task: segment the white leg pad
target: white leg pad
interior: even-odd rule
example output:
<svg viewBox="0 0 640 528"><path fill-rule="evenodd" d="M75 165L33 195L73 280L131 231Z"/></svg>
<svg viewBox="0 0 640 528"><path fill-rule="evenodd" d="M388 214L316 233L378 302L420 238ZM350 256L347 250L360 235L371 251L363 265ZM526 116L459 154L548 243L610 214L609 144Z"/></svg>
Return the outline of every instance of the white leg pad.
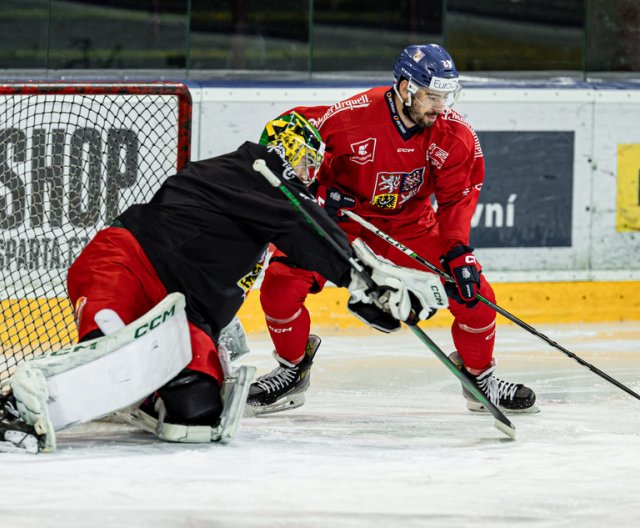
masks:
<svg viewBox="0 0 640 528"><path fill-rule="evenodd" d="M56 440L55 431L49 415L47 403L49 396L46 379L41 371L31 366L29 362L24 362L16 371L11 379L11 385L17 408L22 419L27 423L34 426L37 433L44 437L44 446L41 451L51 452L56 450Z"/></svg>
<svg viewBox="0 0 640 528"><path fill-rule="evenodd" d="M49 432L102 417L135 404L176 376L191 360L191 346L183 294L173 293L142 317L112 334L45 355L19 365L10 382L22 417L29 423ZM51 445L55 449L54 434ZM42 407L43 397L47 404Z"/></svg>

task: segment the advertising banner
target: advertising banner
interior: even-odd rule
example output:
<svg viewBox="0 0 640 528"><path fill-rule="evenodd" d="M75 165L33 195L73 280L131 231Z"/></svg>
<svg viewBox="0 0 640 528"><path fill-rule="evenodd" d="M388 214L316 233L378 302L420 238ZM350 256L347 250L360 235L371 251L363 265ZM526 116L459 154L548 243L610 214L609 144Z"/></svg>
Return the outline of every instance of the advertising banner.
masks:
<svg viewBox="0 0 640 528"><path fill-rule="evenodd" d="M485 157L485 181L472 222L471 244L479 248L497 248L570 247L572 243L572 209L573 197L574 131L477 131Z"/></svg>
<svg viewBox="0 0 640 528"><path fill-rule="evenodd" d="M66 270L97 230L106 226L130 204L149 200L165 177L175 172L177 144L177 119L168 125L159 125L167 110L159 98L147 97L141 106L135 96L112 97L97 95L90 98L75 96L30 96L15 95L0 97L0 115L4 116L0 128L0 268L5 296L21 296L24 291L54 290L58 296L65 296L64 280ZM171 102L174 113L178 104Z"/></svg>

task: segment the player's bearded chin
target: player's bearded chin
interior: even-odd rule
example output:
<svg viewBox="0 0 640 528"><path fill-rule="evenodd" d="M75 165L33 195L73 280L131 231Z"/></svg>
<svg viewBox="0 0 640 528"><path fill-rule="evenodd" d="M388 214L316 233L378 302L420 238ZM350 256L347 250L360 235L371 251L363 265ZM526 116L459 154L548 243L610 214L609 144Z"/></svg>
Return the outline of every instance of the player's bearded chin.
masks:
<svg viewBox="0 0 640 528"><path fill-rule="evenodd" d="M419 110L420 106L413 104L408 108L405 107L407 116L413 122L421 128L428 128L432 126L435 122L440 112L432 111L434 110L426 112Z"/></svg>

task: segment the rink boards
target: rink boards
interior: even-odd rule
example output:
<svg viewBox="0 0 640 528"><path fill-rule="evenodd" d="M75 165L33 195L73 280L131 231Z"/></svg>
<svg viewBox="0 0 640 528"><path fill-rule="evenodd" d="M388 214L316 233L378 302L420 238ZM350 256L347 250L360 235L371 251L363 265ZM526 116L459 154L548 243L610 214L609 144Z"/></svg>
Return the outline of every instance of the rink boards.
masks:
<svg viewBox="0 0 640 528"><path fill-rule="evenodd" d="M496 283L492 285L496 293L498 305L525 321L529 323L547 322L551 323L627 321L640 320L640 282L607 282L542 283ZM319 294L309 296L306 304L310 311L312 319L312 329L337 330L363 328L364 324L351 315L346 308L349 293L344 289L330 287ZM239 313L247 332L258 332L266 329L257 293L249 296ZM449 327L453 319L447 310L442 310L427 323L424 327ZM510 324L506 319L498 316L498 323Z"/></svg>
<svg viewBox="0 0 640 528"><path fill-rule="evenodd" d="M498 304L527 323L583 323L640 320L640 282L623 281L619 282L582 282L494 283ZM41 346L63 346L75 340L76 336L72 310L67 299L7 300L1 302L2 312L0 316L0 340L3 352L8 355L13 347L19 347L34 342L34 334L38 334ZM312 316L312 328L328 332L363 328L364 324L351 315L346 308L348 294L345 289L327 287L319 294L309 296L307 304ZM238 313L248 334L265 331L264 317L259 304L259 293L253 291ZM443 310L426 324L431 327L448 327L453 320L447 310ZM498 316L498 323L509 324L504 318ZM19 324L18 318L29 321L27 325ZM19 332L14 332L17 326L25 328ZM5 317L9 313L14 314L12 318Z"/></svg>

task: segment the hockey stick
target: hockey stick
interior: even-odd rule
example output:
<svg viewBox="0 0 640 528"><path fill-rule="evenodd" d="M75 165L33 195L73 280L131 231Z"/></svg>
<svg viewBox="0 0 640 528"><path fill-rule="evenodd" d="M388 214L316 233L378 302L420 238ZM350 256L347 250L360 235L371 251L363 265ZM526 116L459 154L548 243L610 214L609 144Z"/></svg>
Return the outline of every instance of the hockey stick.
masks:
<svg viewBox="0 0 640 528"><path fill-rule="evenodd" d="M373 286L373 282L366 272L363 266L356 260L345 253L343 249L309 214L287 186L270 170L263 159L256 159L253 164L253 169L258 172L274 187L279 189L287 198L289 202L297 212L301 214L305 220L321 238L325 239L330 246L343 258L347 260L350 264L363 278L369 287Z"/></svg>
<svg viewBox="0 0 640 528"><path fill-rule="evenodd" d="M410 329L434 354L445 366L446 368L456 376L464 387L491 413L495 420L494 426L515 441L516 435L516 431L514 426L508 418L486 396L472 379L466 369L460 369L453 363L436 343L420 328L416 325L411 325L407 323Z"/></svg>
<svg viewBox="0 0 640 528"><path fill-rule="evenodd" d="M484 297L478 293L476 298L517 325L549 344L591 371L634 397L640 400L640 395L593 365L586 361L551 339L517 317ZM342 210L342 214L350 218L390 244L414 260L420 263L430 270L449 282L455 282L451 276L390 236L380 230L372 224L353 212L346 210Z"/></svg>
<svg viewBox="0 0 640 528"><path fill-rule="evenodd" d="M291 191L267 166L264 160L258 158L253 165L253 169L258 172L274 187L281 191L295 210L299 213L318 235L325 239L329 244L342 258L346 260L365 282L369 288L375 288L375 284L369 274L359 262L347 254L344 250L305 209ZM417 325L407 323L410 329L460 381L464 387L472 393L476 398L495 418L495 426L509 437L515 439L515 428L509 420L486 396L477 386L464 369L459 369L451 362L447 356Z"/></svg>

